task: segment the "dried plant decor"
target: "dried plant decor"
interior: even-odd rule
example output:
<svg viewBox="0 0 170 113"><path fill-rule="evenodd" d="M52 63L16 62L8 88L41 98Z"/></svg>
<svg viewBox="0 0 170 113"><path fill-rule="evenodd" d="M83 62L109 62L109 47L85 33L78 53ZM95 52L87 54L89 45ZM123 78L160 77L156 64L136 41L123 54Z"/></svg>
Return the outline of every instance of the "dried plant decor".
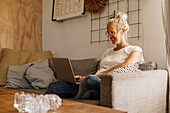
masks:
<svg viewBox="0 0 170 113"><path fill-rule="evenodd" d="M95 14L99 13L100 12L104 9L104 7L106 4L108 0L85 0L85 7L87 11L88 9L88 12Z"/></svg>

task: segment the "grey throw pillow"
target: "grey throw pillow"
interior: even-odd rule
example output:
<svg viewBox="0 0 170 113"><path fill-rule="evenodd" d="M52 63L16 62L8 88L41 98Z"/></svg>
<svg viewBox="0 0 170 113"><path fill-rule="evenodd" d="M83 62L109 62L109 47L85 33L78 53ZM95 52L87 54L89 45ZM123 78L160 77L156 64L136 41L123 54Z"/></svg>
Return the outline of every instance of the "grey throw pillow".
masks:
<svg viewBox="0 0 170 113"><path fill-rule="evenodd" d="M56 77L55 79L53 72L49 67L48 58L47 60L41 61L37 63L32 63L34 64L30 66L26 71L26 76L25 76L30 83L32 87L36 88L34 89L47 88L50 83L56 81Z"/></svg>
<svg viewBox="0 0 170 113"><path fill-rule="evenodd" d="M70 60L74 71L75 75L86 75L95 74L98 69L99 61L97 58L88 58L90 59L85 59L75 60L71 59L73 60Z"/></svg>
<svg viewBox="0 0 170 113"><path fill-rule="evenodd" d="M152 61L148 61L142 64L139 64L139 69L143 71L152 70L157 70L158 68L158 66L156 62Z"/></svg>
<svg viewBox="0 0 170 113"><path fill-rule="evenodd" d="M56 70L52 59L48 59L49 65L49 66L52 70L54 74L54 76L57 80L56 71Z"/></svg>
<svg viewBox="0 0 170 113"><path fill-rule="evenodd" d="M20 66L15 66L9 65L8 67L7 80L7 84L4 86L7 88L27 88L31 89L29 88L33 89L32 88L28 83L29 82L25 79L24 75L26 70L31 64L32 63L30 63Z"/></svg>

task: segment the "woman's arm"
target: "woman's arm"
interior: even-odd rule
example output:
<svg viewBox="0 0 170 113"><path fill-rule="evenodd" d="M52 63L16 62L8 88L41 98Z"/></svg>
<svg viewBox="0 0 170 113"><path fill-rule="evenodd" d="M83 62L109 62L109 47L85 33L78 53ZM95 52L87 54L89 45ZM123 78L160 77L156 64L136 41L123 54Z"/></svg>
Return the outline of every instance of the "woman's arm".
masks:
<svg viewBox="0 0 170 113"><path fill-rule="evenodd" d="M99 76L98 77L111 71L120 67L126 66L133 65L139 62L140 59L142 54L140 51L136 50L134 51L130 54L130 55L126 60L126 61L117 65L113 67L112 67L106 71L95 76Z"/></svg>

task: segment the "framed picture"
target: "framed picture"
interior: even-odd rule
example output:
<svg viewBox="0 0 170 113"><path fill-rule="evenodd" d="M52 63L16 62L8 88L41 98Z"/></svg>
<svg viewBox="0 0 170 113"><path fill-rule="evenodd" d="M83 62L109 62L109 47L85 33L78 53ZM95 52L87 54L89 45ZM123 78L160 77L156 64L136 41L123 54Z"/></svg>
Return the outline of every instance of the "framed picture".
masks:
<svg viewBox="0 0 170 113"><path fill-rule="evenodd" d="M53 0L52 15L52 21L62 21L68 19L77 17L82 16L85 14L84 0Z"/></svg>

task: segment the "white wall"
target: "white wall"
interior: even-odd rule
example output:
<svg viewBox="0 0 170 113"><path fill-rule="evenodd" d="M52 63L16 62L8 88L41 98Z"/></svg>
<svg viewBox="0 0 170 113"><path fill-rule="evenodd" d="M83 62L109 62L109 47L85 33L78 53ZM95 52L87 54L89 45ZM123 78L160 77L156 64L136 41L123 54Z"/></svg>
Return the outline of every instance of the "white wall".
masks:
<svg viewBox="0 0 170 113"><path fill-rule="evenodd" d="M50 50L53 52L54 56L62 56L72 58L80 58L97 57L101 56L101 55L105 49L106 50L111 45L110 41L108 44L107 42L100 44L90 44L90 25L91 25L90 21L91 17L90 14L88 14L84 17L77 18L64 21L63 23L59 23L51 21L52 4L52 0L43 0L43 38L43 50Z"/></svg>
<svg viewBox="0 0 170 113"><path fill-rule="evenodd" d="M162 6L161 0L143 0L143 19L143 37L144 35L143 47L145 58L145 60L152 60L157 62L160 69L161 68L166 68L166 54L165 41L165 37L163 25L162 14Z"/></svg>
<svg viewBox="0 0 170 113"><path fill-rule="evenodd" d="M96 57L100 57L104 51L108 48L112 46L111 42L105 42L93 44L90 44L90 21L91 17L89 13L84 17L82 17L74 19L67 20L62 23L59 23L51 21L52 3L53 0L43 0L43 22L42 26L43 30L42 34L43 44L43 50L51 50L55 57L56 56L60 56L72 58L81 58ZM162 68L166 68L166 56L164 40L164 34L162 21L161 6L161 0L143 0L142 15L143 13L142 19L143 17L143 34L144 38L143 43L144 56L146 60L152 60L158 62L159 67Z"/></svg>

